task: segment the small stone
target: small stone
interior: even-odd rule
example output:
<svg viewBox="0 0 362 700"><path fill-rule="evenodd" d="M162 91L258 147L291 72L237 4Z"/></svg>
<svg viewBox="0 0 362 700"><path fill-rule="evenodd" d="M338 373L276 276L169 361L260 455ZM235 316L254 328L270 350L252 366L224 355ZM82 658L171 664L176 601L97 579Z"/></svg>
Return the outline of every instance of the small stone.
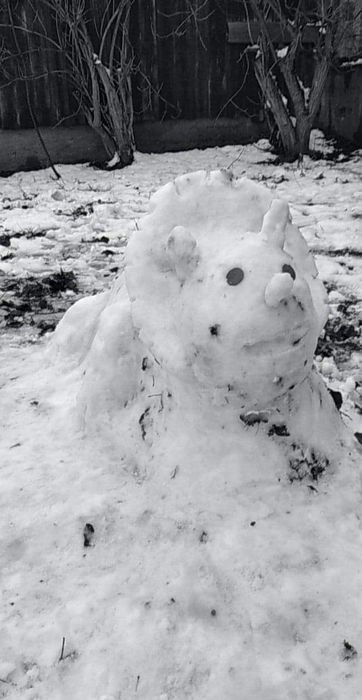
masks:
<svg viewBox="0 0 362 700"><path fill-rule="evenodd" d="M63 201L65 197L64 192L60 190L55 190L51 195L52 199L53 199L56 201Z"/></svg>
<svg viewBox="0 0 362 700"><path fill-rule="evenodd" d="M278 425L272 425L269 430L268 432L268 436L273 436L274 434L278 436L289 436L290 434L285 424L280 424Z"/></svg>
<svg viewBox="0 0 362 700"><path fill-rule="evenodd" d="M87 523L84 528L83 532L84 540L84 547L87 547L94 546L93 540L95 531L93 526L91 523Z"/></svg>
<svg viewBox="0 0 362 700"><path fill-rule="evenodd" d="M10 245L10 236L6 234L0 234L0 245L4 246L5 247L9 247Z"/></svg>
<svg viewBox="0 0 362 700"><path fill-rule="evenodd" d="M355 657L358 653L357 651L352 644L351 644L346 640L344 640L343 644L342 657L344 661L348 661Z"/></svg>

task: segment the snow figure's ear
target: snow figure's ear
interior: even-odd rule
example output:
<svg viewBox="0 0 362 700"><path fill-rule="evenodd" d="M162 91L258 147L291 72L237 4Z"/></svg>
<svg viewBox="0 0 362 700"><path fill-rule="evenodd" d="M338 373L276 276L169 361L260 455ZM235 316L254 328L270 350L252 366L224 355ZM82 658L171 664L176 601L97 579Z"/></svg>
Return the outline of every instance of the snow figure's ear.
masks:
<svg viewBox="0 0 362 700"><path fill-rule="evenodd" d="M262 235L267 242L282 249L284 245L286 236L286 228L290 220L290 214L288 205L285 201L274 199L272 202L270 207L264 217L261 232Z"/></svg>
<svg viewBox="0 0 362 700"><path fill-rule="evenodd" d="M197 247L196 241L189 231L182 226L175 226L172 230L168 238L166 246L168 257L176 273L177 277L182 284L189 277L196 268L199 262L199 253Z"/></svg>

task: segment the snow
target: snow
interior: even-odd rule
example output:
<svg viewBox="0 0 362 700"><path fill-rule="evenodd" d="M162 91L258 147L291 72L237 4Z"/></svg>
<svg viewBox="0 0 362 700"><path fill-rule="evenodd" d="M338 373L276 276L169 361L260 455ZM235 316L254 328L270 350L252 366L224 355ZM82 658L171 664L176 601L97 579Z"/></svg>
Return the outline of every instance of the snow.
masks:
<svg viewBox="0 0 362 700"><path fill-rule="evenodd" d="M307 108L309 104L310 94L310 87L306 87L301 79L297 77L297 80L302 93L303 93L304 99L304 103Z"/></svg>
<svg viewBox="0 0 362 700"><path fill-rule="evenodd" d="M39 344L33 327L4 330L1 358L2 490L1 519L3 598L0 650L0 688L4 698L98 700L126 698L276 700L359 699L362 675L360 480L358 445L349 429L362 431L355 393L361 365L358 350L344 359L335 347L335 357L317 355L315 364L333 387L343 392L345 426L314 368L289 393L277 392L272 410L260 400L256 371L253 387L259 399L241 414L238 395L225 402L225 372L235 367L234 341L243 318L249 323L248 336L257 343L261 326L272 358L278 357L274 327L261 312L267 281L280 274L270 291L273 304L299 281L310 286L311 312L307 321L323 324L323 299L312 259L281 203L270 208L271 200L288 200L292 217L315 254L320 276L328 284L331 320L338 318L340 303L351 302L356 314L360 308L361 249L358 189L361 176L360 157L337 163L305 161L302 169L283 165L284 178L276 183L270 153L257 146L220 148L176 154L137 155L135 165L122 171L98 172L83 166L60 166L63 183L52 183L50 172L20 173L3 181L2 232L10 235L15 230L4 225L10 202L17 214L18 231L29 231L24 201L42 219L55 217L60 226L17 246L3 246L10 280L16 281L42 262L44 273L73 270L81 282L77 297L86 297L65 315L55 334ZM232 161L236 181L211 175L205 188L200 172L189 186L177 179L179 194L167 183L186 172L227 168ZM205 351L197 367L184 364L184 348L196 340ZM245 274L239 284L229 285L224 274L240 266ZM83 547L83 531L87 522L95 527L93 546ZM165 184L162 196L144 220L151 194ZM295 266L296 278L274 269L274 264ZM125 267L124 246L129 236L126 277L109 269ZM240 211L234 194L240 187L246 188ZM163 294L148 265L165 281ZM75 298L62 292L61 303L67 308ZM209 335L210 325L220 325L220 336ZM284 324L286 347L293 340ZM265 246L270 254L260 264ZM255 367L262 358L253 352ZM215 374L222 379L215 391ZM115 252L104 257L105 246ZM255 182L237 179L245 174ZM257 204L246 206L250 195Z"/></svg>
<svg viewBox="0 0 362 700"><path fill-rule="evenodd" d="M114 155L107 163L107 167L111 168L116 166L120 161L120 157L118 153L116 151Z"/></svg>
<svg viewBox="0 0 362 700"><path fill-rule="evenodd" d="M358 65L358 66L362 65L362 58L358 58L358 59L351 60L342 62L340 66L342 68L348 68L353 67Z"/></svg>
<svg viewBox="0 0 362 700"><path fill-rule="evenodd" d="M312 151L316 151L325 155L326 156L333 153L333 144L325 138L324 134L321 130L317 129L312 129L310 136L309 147ZM304 88L305 94L306 104L309 99L309 88ZM320 177L320 173L316 173L316 177Z"/></svg>

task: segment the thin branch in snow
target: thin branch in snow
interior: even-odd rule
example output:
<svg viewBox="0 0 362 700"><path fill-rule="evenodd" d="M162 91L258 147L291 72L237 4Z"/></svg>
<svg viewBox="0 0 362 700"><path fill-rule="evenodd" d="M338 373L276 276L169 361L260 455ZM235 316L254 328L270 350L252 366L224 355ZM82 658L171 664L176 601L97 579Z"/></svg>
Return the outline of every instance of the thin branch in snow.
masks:
<svg viewBox="0 0 362 700"><path fill-rule="evenodd" d="M62 662L60 661L64 660L64 654L66 639L65 637L62 638L62 642L61 653L58 662Z"/></svg>

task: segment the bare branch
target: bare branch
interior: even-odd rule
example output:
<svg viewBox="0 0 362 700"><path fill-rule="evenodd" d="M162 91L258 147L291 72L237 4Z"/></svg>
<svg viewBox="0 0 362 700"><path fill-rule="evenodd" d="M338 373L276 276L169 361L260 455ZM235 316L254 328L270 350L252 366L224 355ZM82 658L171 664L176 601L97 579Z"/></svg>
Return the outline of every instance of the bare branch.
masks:
<svg viewBox="0 0 362 700"><path fill-rule="evenodd" d="M61 179L60 173L56 169L40 131L33 109L30 96L28 83L25 79L25 91L28 108L32 122L42 148L47 158L49 165L53 171L56 179ZM17 52L20 57L18 67L19 75L25 72L24 68L25 64L21 52L15 27L14 25L13 16L9 0L7 0L7 9L14 42Z"/></svg>
<svg viewBox="0 0 362 700"><path fill-rule="evenodd" d="M102 138L106 151L113 162L118 161L122 166L132 163L134 149L133 126L133 114L130 79L133 63L133 58L129 38L130 9L134 0L107 0L107 19L88 14L86 0L38 0L28 0L27 11L14 21L11 13L10 0L6 0L16 51L17 76L8 75L3 82L3 88L12 84L14 80L24 82L31 117L36 128L35 118L30 101L29 87L32 81L47 77L50 72L30 70L35 64L25 63L25 55L34 56L32 45L28 40L28 50L21 50L17 37L24 36L29 39L39 39L42 45L46 44L51 51L55 51L61 61L59 70L52 70L53 75L66 75L78 106L75 113L82 112L86 120ZM102 63L108 47L108 67ZM47 30L49 12L52 20L51 31ZM0 27L9 28L9 24L2 22ZM47 10L47 15L42 13L42 8Z"/></svg>

